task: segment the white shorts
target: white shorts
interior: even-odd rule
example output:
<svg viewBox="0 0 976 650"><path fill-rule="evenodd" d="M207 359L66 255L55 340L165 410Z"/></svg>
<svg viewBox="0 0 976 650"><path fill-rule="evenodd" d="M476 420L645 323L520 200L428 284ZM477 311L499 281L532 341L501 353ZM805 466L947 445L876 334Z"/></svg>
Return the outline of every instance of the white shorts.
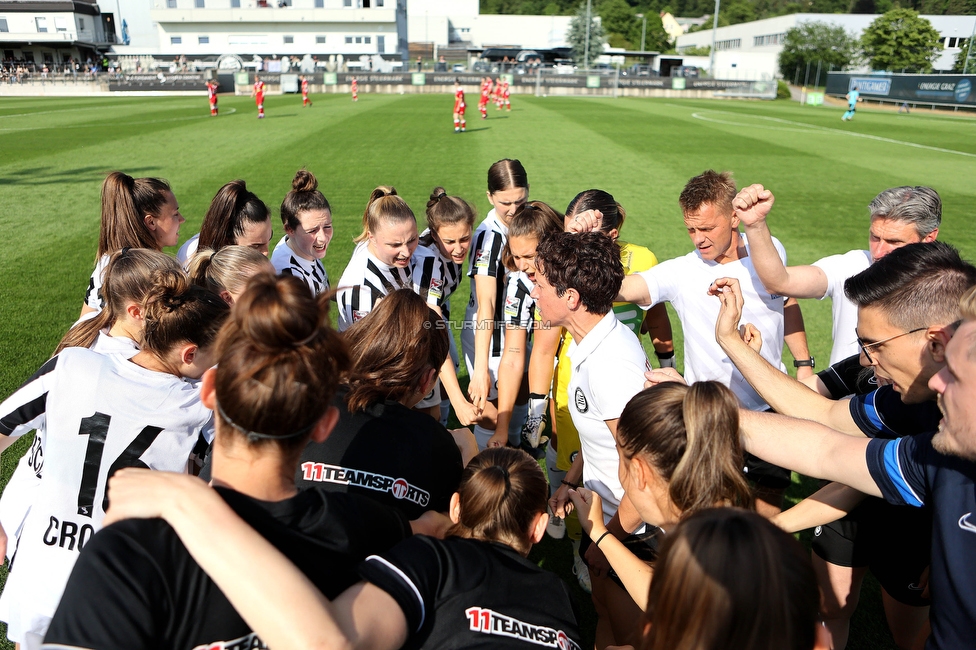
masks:
<svg viewBox="0 0 976 650"><path fill-rule="evenodd" d="M12 558L17 546L17 541L22 531L26 519L41 481L29 465L27 455L21 458L0 499L0 524L8 537L6 552L8 560Z"/></svg>

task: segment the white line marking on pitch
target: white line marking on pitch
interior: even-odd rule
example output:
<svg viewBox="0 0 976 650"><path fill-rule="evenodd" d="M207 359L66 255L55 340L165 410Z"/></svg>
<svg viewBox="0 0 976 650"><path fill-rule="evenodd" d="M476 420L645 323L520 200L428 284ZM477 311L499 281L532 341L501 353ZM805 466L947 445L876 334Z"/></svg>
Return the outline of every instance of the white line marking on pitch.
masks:
<svg viewBox="0 0 976 650"><path fill-rule="evenodd" d="M67 125L60 125L37 127L13 128L0 128L0 132L14 132L71 128L90 128L97 127L98 123L86 122L86 123ZM156 120L148 120L119 122L115 125L129 125L148 124L203 119L211 117L209 114L201 115L176 118L172 118ZM237 113L236 108L229 108L222 114L227 115Z"/></svg>
<svg viewBox="0 0 976 650"><path fill-rule="evenodd" d="M765 120L802 127L806 129L862 138L934 151L943 153L947 153L976 158L976 154L926 145L866 134L815 125L766 116L752 115L744 115L740 113L721 111L706 111L704 112L739 116ZM705 117L697 112L692 113L692 117L704 121L728 125L744 127L751 127L757 125L726 121ZM803 131L795 129L780 129L778 130Z"/></svg>

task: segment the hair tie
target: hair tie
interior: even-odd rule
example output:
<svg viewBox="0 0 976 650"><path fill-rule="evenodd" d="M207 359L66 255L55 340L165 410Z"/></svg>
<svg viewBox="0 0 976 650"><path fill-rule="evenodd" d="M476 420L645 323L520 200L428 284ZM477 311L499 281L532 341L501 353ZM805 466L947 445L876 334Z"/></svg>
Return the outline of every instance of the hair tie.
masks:
<svg viewBox="0 0 976 650"><path fill-rule="evenodd" d="M131 247L126 246L122 248L120 253L120 257L123 257L127 255L127 254L131 249Z"/></svg>
<svg viewBox="0 0 976 650"><path fill-rule="evenodd" d="M215 400L215 406L217 411L221 417L227 424L241 433L251 442L259 440L285 440L299 437L308 434L317 424L319 420L317 419L307 426L292 432L281 435L275 435L252 431L245 428L231 420L221 406L219 401Z"/></svg>
<svg viewBox="0 0 976 650"><path fill-rule="evenodd" d="M438 201L443 198L447 196L446 192L442 192L435 197L435 201Z"/></svg>
<svg viewBox="0 0 976 650"><path fill-rule="evenodd" d="M209 260L211 263L214 257L217 253L219 251L213 250L209 257Z"/></svg>

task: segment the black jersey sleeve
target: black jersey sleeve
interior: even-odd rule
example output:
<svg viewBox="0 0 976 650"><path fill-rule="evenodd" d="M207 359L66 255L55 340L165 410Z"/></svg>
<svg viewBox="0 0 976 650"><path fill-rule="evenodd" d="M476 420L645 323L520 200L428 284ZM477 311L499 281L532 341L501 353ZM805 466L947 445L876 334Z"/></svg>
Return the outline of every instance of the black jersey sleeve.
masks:
<svg viewBox="0 0 976 650"><path fill-rule="evenodd" d="M377 586L396 600L407 620L410 634L414 634L420 630L433 614L438 594L443 583L443 575L448 564L436 542L426 536L414 536L381 555L370 556L360 566L359 571L362 579Z"/></svg>
<svg viewBox="0 0 976 650"><path fill-rule="evenodd" d="M412 535L410 523L406 516L400 511L358 494L327 492L330 514L344 522L348 537L348 551L360 558L373 554L385 552Z"/></svg>
<svg viewBox="0 0 976 650"><path fill-rule="evenodd" d="M869 442L866 454L867 465L872 477L880 489L884 499L891 503L919 507L925 505L928 495L928 484L926 476L927 458L935 453L931 444L933 433L916 436L909 436L892 440L884 440L876 439Z"/></svg>
<svg viewBox="0 0 976 650"><path fill-rule="evenodd" d="M426 509L441 512L448 512L451 497L458 489L463 471L463 461L458 447L452 435L438 424L441 431L436 434L436 439L433 448L435 474L432 478L436 486L431 495L431 500Z"/></svg>
<svg viewBox="0 0 976 650"><path fill-rule="evenodd" d="M16 436L21 435L39 426L46 412L47 396L54 378L54 371L58 362L57 355L49 360L14 393L0 404L0 434L7 436Z"/></svg>
<svg viewBox="0 0 976 650"><path fill-rule="evenodd" d="M873 380L873 370L860 365L860 355L853 355L834 364L817 374L818 377L827 388L831 399L838 400L850 395L863 394L871 391L878 387Z"/></svg>
<svg viewBox="0 0 976 650"><path fill-rule="evenodd" d="M45 638L45 648L96 648L100 650L123 650L156 648L173 610L167 596L169 590L156 560L130 531L139 527L162 527L162 522L124 521L99 531L86 546L74 566Z"/></svg>

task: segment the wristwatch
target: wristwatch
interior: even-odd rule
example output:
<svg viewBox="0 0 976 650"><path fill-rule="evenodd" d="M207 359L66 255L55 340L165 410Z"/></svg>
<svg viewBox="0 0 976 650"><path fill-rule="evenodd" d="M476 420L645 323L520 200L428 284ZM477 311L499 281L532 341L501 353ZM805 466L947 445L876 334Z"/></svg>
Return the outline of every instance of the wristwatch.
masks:
<svg viewBox="0 0 976 650"><path fill-rule="evenodd" d="M793 364L795 368L806 367L815 368L815 360L812 355L809 359L803 360L794 360Z"/></svg>

